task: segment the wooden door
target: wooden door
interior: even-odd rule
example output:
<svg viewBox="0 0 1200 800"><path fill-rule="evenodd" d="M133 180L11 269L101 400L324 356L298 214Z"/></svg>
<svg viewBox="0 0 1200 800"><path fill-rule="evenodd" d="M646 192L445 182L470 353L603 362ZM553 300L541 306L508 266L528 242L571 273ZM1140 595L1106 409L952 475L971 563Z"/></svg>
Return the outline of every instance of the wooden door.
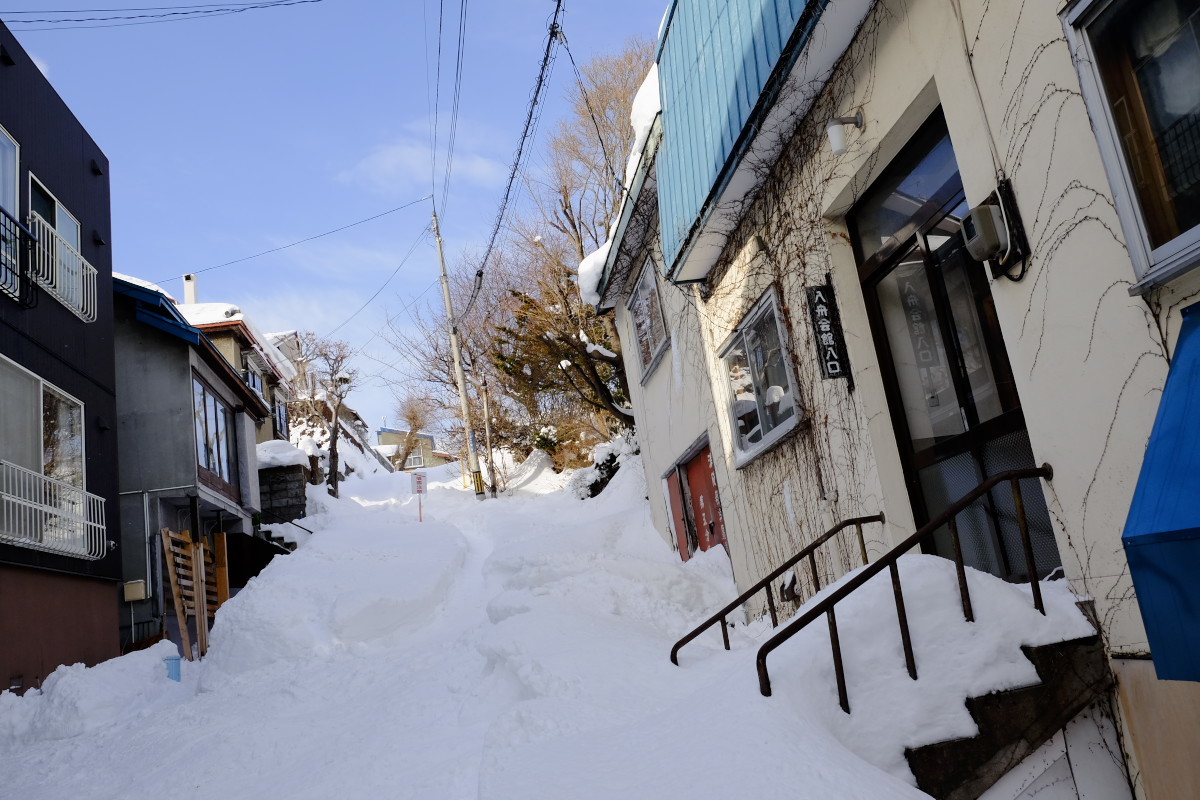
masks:
<svg viewBox="0 0 1200 800"><path fill-rule="evenodd" d="M720 504L715 473L710 449L706 444L702 450L698 453L682 467L686 482L688 505L696 534L699 549L705 551L719 544L728 547Z"/></svg>

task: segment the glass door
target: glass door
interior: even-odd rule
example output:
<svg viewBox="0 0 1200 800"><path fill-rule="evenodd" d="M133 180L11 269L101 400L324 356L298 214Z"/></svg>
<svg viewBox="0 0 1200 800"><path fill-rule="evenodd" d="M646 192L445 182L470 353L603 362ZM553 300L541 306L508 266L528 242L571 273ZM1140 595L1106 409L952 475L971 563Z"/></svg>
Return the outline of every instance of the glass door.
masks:
<svg viewBox="0 0 1200 800"><path fill-rule="evenodd" d="M916 521L922 525L988 478L1006 470L1035 466L1024 419L984 269L967 254L958 227L967 206L943 121L938 114L917 136L889 171L855 208L849 219L860 261L860 274ZM1010 580L1027 579L1013 500L1005 483L959 516L958 522L966 563ZM1037 569L1042 576L1060 563L1045 502L1036 480L1022 483ZM941 556L953 553L948 531L935 534L928 548Z"/></svg>

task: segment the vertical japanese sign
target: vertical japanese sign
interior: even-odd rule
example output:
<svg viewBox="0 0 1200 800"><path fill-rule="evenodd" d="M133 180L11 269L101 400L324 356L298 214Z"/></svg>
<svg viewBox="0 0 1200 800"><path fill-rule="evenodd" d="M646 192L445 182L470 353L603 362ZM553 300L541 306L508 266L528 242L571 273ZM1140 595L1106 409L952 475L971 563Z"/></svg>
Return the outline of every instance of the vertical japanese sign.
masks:
<svg viewBox="0 0 1200 800"><path fill-rule="evenodd" d="M822 286L810 287L806 290L818 359L825 379L847 378L853 386L840 318L832 285L828 283Z"/></svg>

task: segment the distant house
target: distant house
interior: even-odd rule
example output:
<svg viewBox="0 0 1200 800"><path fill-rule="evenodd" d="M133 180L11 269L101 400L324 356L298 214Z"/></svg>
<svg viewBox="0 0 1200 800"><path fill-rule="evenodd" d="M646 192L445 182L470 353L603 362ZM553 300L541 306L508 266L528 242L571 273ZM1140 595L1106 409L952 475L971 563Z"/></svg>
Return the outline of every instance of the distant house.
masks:
<svg viewBox="0 0 1200 800"><path fill-rule="evenodd" d="M254 516L259 510L259 482L256 454L256 428L272 420L268 402L200 329L190 324L170 297L155 286L120 275L114 282L117 406L122 517L121 547L126 583L145 582L142 591L132 595L121 618L122 641L128 646L169 633L174 619L169 576L165 576L161 530L186 531L194 539L226 533L229 585L234 591L265 565L279 549L255 535Z"/></svg>
<svg viewBox="0 0 1200 800"><path fill-rule="evenodd" d="M119 530L115 382L112 336L109 164L107 158L5 26L0 23L0 682L0 690L36 688L56 666L78 662L93 664L118 654L118 585L122 560L113 545Z"/></svg>
<svg viewBox="0 0 1200 800"><path fill-rule="evenodd" d="M404 454L405 444L410 434L405 430L383 427L377 431L377 443L375 450L389 460L397 470L412 470L440 466L458 460L452 455L440 447L432 435L421 433L412 434L415 440L403 463L399 462L400 457Z"/></svg>
<svg viewBox="0 0 1200 800"><path fill-rule="evenodd" d="M185 302L178 307L189 323L205 333L230 364L234 365L250 388L271 408L271 416L257 425L257 442L288 439L288 402L293 398L292 383L297 373L293 361L279 350L271 336L260 331L238 306L226 303L197 303L195 275L185 275Z"/></svg>

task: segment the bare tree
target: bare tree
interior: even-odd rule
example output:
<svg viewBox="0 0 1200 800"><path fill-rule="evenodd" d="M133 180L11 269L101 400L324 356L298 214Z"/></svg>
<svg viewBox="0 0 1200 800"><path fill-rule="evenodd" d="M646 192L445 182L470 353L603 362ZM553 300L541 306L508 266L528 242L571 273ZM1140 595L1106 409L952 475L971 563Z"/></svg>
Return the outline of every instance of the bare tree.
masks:
<svg viewBox="0 0 1200 800"><path fill-rule="evenodd" d="M348 396L360 383L360 372L349 365L355 353L347 341L321 338L312 332L303 332L301 336L301 354L312 391L308 399L310 405L325 422L329 436L329 467L327 480L332 496L339 496L339 455L338 450L341 427L341 417Z"/></svg>
<svg viewBox="0 0 1200 800"><path fill-rule="evenodd" d="M436 401L426 396L409 395L399 401L397 411L400 422L405 428L405 435L399 447L395 460L397 469L402 469L413 451L419 447L420 434L427 431L437 414Z"/></svg>
<svg viewBox="0 0 1200 800"><path fill-rule="evenodd" d="M555 457L560 467L581 463L582 444L608 438L614 430L632 425L626 377L612 321L581 301L575 280L578 263L607 239L609 225L623 197L623 168L634 138L628 117L633 98L653 60L653 43L632 39L619 54L598 57L581 66L581 82L572 83L566 95L572 110L548 139L540 162L524 172L527 208L514 214L486 266L485 283L470 314L459 322L459 333L470 390L473 419L482 420L482 388L486 380L492 399L490 415L495 443L528 453L540 428L554 425L564 443L575 442L581 446L560 448ZM452 365L441 310L430 308L390 327L388 338L404 358L409 379L422 382L442 404L456 403ZM455 308L465 308L480 255L467 252L450 269ZM450 431L452 440L469 435L459 427Z"/></svg>

